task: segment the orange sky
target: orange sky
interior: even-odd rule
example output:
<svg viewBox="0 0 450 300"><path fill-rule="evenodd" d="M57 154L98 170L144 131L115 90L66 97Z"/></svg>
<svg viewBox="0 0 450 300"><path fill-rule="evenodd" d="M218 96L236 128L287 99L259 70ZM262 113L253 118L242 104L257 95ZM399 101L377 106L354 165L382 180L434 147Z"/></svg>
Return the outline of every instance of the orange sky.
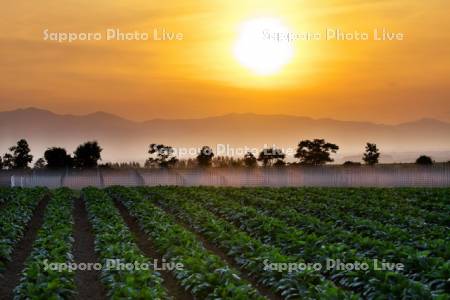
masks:
<svg viewBox="0 0 450 300"><path fill-rule="evenodd" d="M247 0L231 1L190 0L168 1L129 0L105 1L43 0L39 2L1 0L0 25L0 110L34 106L62 113L81 114L101 110L137 120L156 118L193 118L237 112L289 114L321 118L396 123L427 117L450 121L450 19L448 15L450 4L447 0L387 0L365 1L356 0L266 1ZM293 41L294 57L279 73L267 76L260 76L240 65L233 53L233 46L238 37L242 22L260 17L271 17L279 20L294 32L323 32L328 28L339 28L347 32L371 32L375 28L386 28L390 31L405 33L404 41ZM81 41L61 43L43 40L43 31L48 28L50 32L104 32L108 28L117 28L123 31L153 32L154 28L183 33L183 41Z"/></svg>

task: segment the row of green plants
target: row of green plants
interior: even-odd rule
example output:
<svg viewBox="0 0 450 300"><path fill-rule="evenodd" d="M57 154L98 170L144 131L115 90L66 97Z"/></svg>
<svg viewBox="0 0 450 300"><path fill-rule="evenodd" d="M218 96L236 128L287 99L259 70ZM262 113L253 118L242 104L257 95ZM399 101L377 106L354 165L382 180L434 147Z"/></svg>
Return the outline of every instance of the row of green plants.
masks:
<svg viewBox="0 0 450 300"><path fill-rule="evenodd" d="M14 189L8 188L0 188L0 210L3 204L4 205L12 199L14 198Z"/></svg>
<svg viewBox="0 0 450 300"><path fill-rule="evenodd" d="M339 206L332 203L332 195L324 199L321 192L328 194L328 189L307 188L303 189L281 189L277 190L273 189L257 188L249 190L253 195L271 199L278 202L309 215L314 216L325 222L329 222L353 232L357 232L367 236L385 241L390 241L399 245L410 245L422 250L432 249L436 248L436 251L442 253L445 249L442 238L442 232L434 241L432 236L421 233L408 231L408 228L403 228L375 220L356 216L341 210ZM347 201L353 201L352 193L353 189L348 189ZM333 207L333 213L329 213ZM338 201L345 201L342 198Z"/></svg>
<svg viewBox="0 0 450 300"><path fill-rule="evenodd" d="M334 201L326 197L325 201L318 190L314 189L316 194L306 194L305 189L281 189L277 190L262 188L257 188L237 190L229 189L218 189L223 193L233 194L236 197L240 198L244 197L248 201L258 204L264 204L275 207L279 207L281 203L285 207L296 209L298 213L320 220L324 223L343 225L356 225L356 227L364 230L370 228L374 229L375 238L387 241L402 239L401 243L396 243L396 246L403 246L407 240L413 240L408 231L401 227L395 225L383 224L379 221L357 216L350 213L346 213L345 208L348 204L344 202L359 202L355 206L364 206L362 198L363 194L353 198L353 189L349 189L348 197L336 198L335 203L330 203ZM426 238L427 242L432 241L434 236L439 241L446 237L446 227L433 224L430 228L439 228L431 235L426 235L422 233L415 233L410 229L415 238ZM380 192L380 203L378 206L389 208L387 202L389 202L389 194L384 195L382 191L372 190L370 196L366 194L366 199L373 202L372 205L376 206L376 194ZM365 206L368 211L379 210L379 207ZM392 195L392 202L398 201ZM364 232L364 235L370 235L370 232ZM381 235L385 235L386 239L383 239ZM340 222L337 216L342 217ZM402 214L400 209L397 214ZM428 250L421 247L420 250ZM371 226L364 226L367 224L371 224ZM257 201L250 201L257 198Z"/></svg>
<svg viewBox="0 0 450 300"><path fill-rule="evenodd" d="M72 235L74 222L72 217L73 197L73 191L63 188L53 192L45 211L43 226L38 230L37 237L33 244L32 252L25 262L25 268L22 273L20 283L15 289L15 299L66 299L70 298L74 295L75 291L74 273L67 268L52 268L50 264L68 264L73 263L72 247L74 240Z"/></svg>
<svg viewBox="0 0 450 300"><path fill-rule="evenodd" d="M319 273L313 270L304 270L291 273L265 269L264 261L284 263L299 263L298 259L282 254L280 250L275 247L264 244L260 241L253 238L230 223L217 217L197 204L184 197L180 197L169 188L148 188L141 191L150 196L148 200L153 200L163 207L177 218L189 225L191 229L205 237L210 242L222 249L232 258L239 267L247 272L261 284L277 292L285 299L354 299L358 298L355 294L343 290L337 287L330 281L326 279Z"/></svg>
<svg viewBox="0 0 450 300"><path fill-rule="evenodd" d="M369 218L374 215L370 206L366 206L366 216L358 216L342 209L342 206L336 203L357 201L354 199L362 196L353 197L354 194L358 194L358 190L352 189L348 189L348 195L345 194L345 190L337 192L335 198L330 193L330 189L319 189L315 188L297 189L281 189L277 190L256 188L249 191L253 195L272 199L285 206L291 207L298 211L318 218L325 222L328 222L352 232L356 232L372 238L391 242L398 246L403 246L407 245L415 248L421 251L429 251L430 256L439 256L449 260L450 246L448 235L448 227L442 226L430 226L426 223L421 222L421 230L413 229L406 226L401 226L389 224L381 220L376 220ZM377 192L382 192L377 189L371 191L376 195ZM359 200L361 206L364 206L364 200Z"/></svg>
<svg viewBox="0 0 450 300"><path fill-rule="evenodd" d="M238 272L230 267L217 256L206 250L193 233L185 229L174 220L174 218L147 200L136 190L122 187L114 187L109 190L111 194L126 207L131 215L136 218L142 230L146 233L162 256L169 261L184 266L183 270L174 269L175 276L183 287L188 290L198 299L265 299L257 290L239 276Z"/></svg>
<svg viewBox="0 0 450 300"><path fill-rule="evenodd" d="M163 281L159 273L154 270L153 265L147 257L141 252L136 244L132 235L115 206L112 200L104 191L94 188L86 188L82 190L82 197L85 201L89 219L92 225L95 236L95 249L99 256L102 266L103 264L101 279L106 288L108 298L113 299L171 299L163 285ZM132 270L124 268L106 268L109 259L120 259L122 264L135 264L152 266L149 270L141 269L136 269Z"/></svg>
<svg viewBox="0 0 450 300"><path fill-rule="evenodd" d="M0 274L4 271L7 263L11 260L14 247L23 236L26 230L27 225L31 219L38 204L43 198L46 192L46 190L42 188L37 188L35 189L12 189L3 193L2 192L4 199L14 199L12 200L5 200L4 205L0 211Z"/></svg>
<svg viewBox="0 0 450 300"><path fill-rule="evenodd" d="M329 207L337 207L356 217L378 221L398 227L410 232L428 234L442 233L443 232L440 226L450 225L450 217L445 211L435 212L431 212L406 204L402 201L398 201L399 196L396 194L394 189L367 188L363 189L321 188L307 188L303 189L287 188L274 192L283 202L287 196L292 199L296 199L301 202L306 201L312 201L325 204ZM261 194L267 192L260 190Z"/></svg>
<svg viewBox="0 0 450 300"><path fill-rule="evenodd" d="M428 211L437 212L444 212L450 210L450 188L402 188L394 190L400 197L399 199L411 205L424 209Z"/></svg>
<svg viewBox="0 0 450 300"><path fill-rule="evenodd" d="M445 210L437 211L431 211L420 208L403 201L402 196L397 193L398 189L352 189L353 192L349 195L344 190L334 189L324 194L319 194L325 203L329 204L333 204L341 209L359 217L365 217L388 224L399 227L418 234L435 234L435 232L443 232L443 227L450 225L450 219L448 214L450 207ZM449 192L446 197L450 197ZM348 201L350 196L352 201Z"/></svg>
<svg viewBox="0 0 450 300"><path fill-rule="evenodd" d="M426 285L412 280L397 272L380 271L374 270L373 261L357 254L355 250L342 243L329 244L319 247L315 246L322 239L314 234L308 234L294 227L279 219L263 215L253 208L242 206L217 195L213 197L203 190L197 189L178 190L186 196L199 201L208 209L217 215L230 221L246 231L253 237L257 238L266 243L280 248L286 254L302 258L309 262L318 262L325 266L327 259L338 259L346 263L358 261L363 262L370 266L368 270L344 270L330 269L322 270L323 274L341 286L359 292L364 298L373 299L382 297L395 298L407 297L429 299L433 296Z"/></svg>
<svg viewBox="0 0 450 300"><path fill-rule="evenodd" d="M380 213L371 216L379 220L386 220L388 223L399 226L409 226L414 230L416 225L419 231L424 227L421 225L425 223L433 228L449 225L450 220L448 214L445 213L445 210L437 211L430 211L410 204L401 200L403 200L401 195L397 193L395 189L385 189L383 193L379 196L375 189L367 193L357 193L357 201L354 203L345 202L346 208L350 208L353 213L360 215L364 214L363 208L370 207L374 208L374 213ZM366 206L359 206L362 202ZM413 220L410 225L410 220Z"/></svg>
<svg viewBox="0 0 450 300"><path fill-rule="evenodd" d="M438 290L443 288L446 283L444 278L447 276L450 269L450 262L442 257L431 257L427 251L420 251L410 246L396 245L390 242L377 240L337 227L332 223L327 223L307 214L302 213L301 210L297 211L291 207L282 206L279 202L256 196L247 190L227 189L215 189L212 191L235 200L242 204L253 206L260 212L265 215L272 216L283 220L290 225L302 230L309 234L315 234L323 239L315 246L320 247L324 245L341 241L353 249L357 250L357 254L367 257L374 258L383 258L389 261L394 261L402 263L406 266L404 273L411 279L421 281L429 285L432 290ZM329 213L332 213L333 209L329 209Z"/></svg>
<svg viewBox="0 0 450 300"><path fill-rule="evenodd" d="M388 192L381 199L378 203L377 198L376 189L369 194L373 197L370 197L371 205L378 208L385 207L389 213L386 217L394 218L393 221L399 221L399 219L395 217L399 215L405 219L400 220L400 225L404 224L401 222L412 217L420 221L426 222L428 224L443 226L450 226L450 218L448 214L450 211L450 205L447 205L447 209L442 205L439 210L435 210L421 207L422 206L414 204L409 201L410 197L414 197L417 190L423 190L415 188L417 189L410 189L408 193L404 194L401 189L387 189ZM446 192L446 197L450 197L450 189L444 189ZM421 199L425 202L433 203L433 199ZM363 193L361 201L365 196ZM438 187L433 190L440 190ZM395 223L399 225L399 222Z"/></svg>

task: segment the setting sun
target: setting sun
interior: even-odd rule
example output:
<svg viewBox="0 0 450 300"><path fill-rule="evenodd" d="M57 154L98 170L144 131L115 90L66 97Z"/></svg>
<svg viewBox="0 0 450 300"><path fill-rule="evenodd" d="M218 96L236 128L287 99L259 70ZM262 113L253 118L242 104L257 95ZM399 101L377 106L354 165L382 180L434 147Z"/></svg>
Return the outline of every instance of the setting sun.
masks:
<svg viewBox="0 0 450 300"><path fill-rule="evenodd" d="M260 18L247 21L242 24L240 29L238 38L234 46L234 54L241 65L249 69L259 75L270 75L279 72L282 67L291 61L294 51L291 43L270 38L270 34L285 34L289 32L288 28L278 19L270 18Z"/></svg>

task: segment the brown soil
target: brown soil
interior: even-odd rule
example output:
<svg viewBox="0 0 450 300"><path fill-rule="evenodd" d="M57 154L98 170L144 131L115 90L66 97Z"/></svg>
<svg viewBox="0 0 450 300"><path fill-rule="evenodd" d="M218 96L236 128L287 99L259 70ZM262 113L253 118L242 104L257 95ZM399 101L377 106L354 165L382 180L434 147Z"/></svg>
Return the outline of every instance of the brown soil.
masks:
<svg viewBox="0 0 450 300"><path fill-rule="evenodd" d="M95 252L94 245L94 235L88 219L87 213L83 199L76 199L74 203L73 218L74 216L74 237L73 252L75 263L96 263L101 262ZM100 280L100 276L101 272L97 270L77 270L75 274L75 282L77 290L77 294L73 297L77 300L91 299L93 300L102 299L106 299L105 289Z"/></svg>
<svg viewBox="0 0 450 300"><path fill-rule="evenodd" d="M30 221L27 225L27 228L23 237L18 243L14 249L11 261L8 263L1 279L0 288L0 299L13 299L13 289L19 284L21 273L25 266L25 261L31 252L33 243L36 237L38 229L42 226L43 222L45 209L49 200L49 195L46 195L38 204Z"/></svg>
<svg viewBox="0 0 450 300"><path fill-rule="evenodd" d="M162 257L155 248L144 232L140 228L136 219L130 215L125 207L119 201L115 201L116 206L128 227L133 234L136 242L139 248L146 256L152 260L157 259L158 261L162 261ZM191 294L182 287L171 272L167 271L159 271L164 281L164 285L168 291L170 296L177 300L193 300L194 298Z"/></svg>

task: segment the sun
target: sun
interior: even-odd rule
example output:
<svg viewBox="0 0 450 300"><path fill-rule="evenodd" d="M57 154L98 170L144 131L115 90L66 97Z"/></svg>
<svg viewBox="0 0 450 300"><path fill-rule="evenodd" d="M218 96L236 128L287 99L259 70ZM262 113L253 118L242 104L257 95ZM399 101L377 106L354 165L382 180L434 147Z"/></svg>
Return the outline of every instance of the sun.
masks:
<svg viewBox="0 0 450 300"><path fill-rule="evenodd" d="M290 62L294 53L293 46L290 42L277 40L274 36L278 34L286 34L290 32L286 26L278 19L274 18L259 18L246 21L241 25L238 38L234 46L234 55L241 65L249 69L259 75L271 75L279 72L283 66Z"/></svg>

